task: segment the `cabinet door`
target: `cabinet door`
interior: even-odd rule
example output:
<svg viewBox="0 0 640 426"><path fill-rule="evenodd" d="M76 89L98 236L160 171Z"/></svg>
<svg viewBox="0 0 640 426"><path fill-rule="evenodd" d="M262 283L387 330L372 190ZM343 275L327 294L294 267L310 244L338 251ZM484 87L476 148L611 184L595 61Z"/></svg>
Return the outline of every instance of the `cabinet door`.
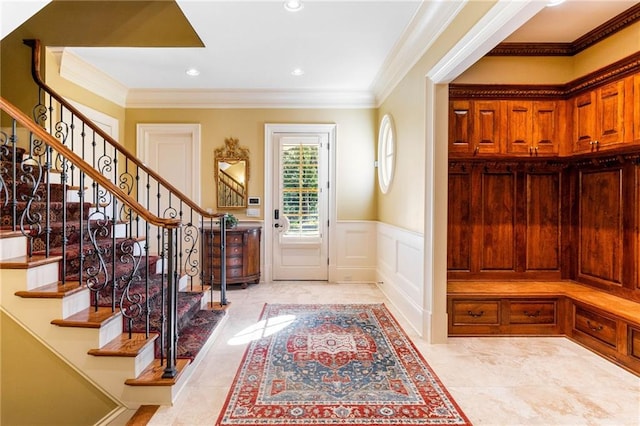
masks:
<svg viewBox="0 0 640 426"><path fill-rule="evenodd" d="M480 217L481 235L477 242L479 246L477 251L479 259L481 271L515 271L516 264L515 257L515 221L516 207L515 182L516 176L514 172L496 172L484 171L481 176L481 200Z"/></svg>
<svg viewBox="0 0 640 426"><path fill-rule="evenodd" d="M595 97L596 95L594 91L590 91L574 98L574 152L590 152L596 135L596 104Z"/></svg>
<svg viewBox="0 0 640 426"><path fill-rule="evenodd" d="M603 284L620 286L622 281L623 241L623 220L622 173L622 169L599 171L581 171L579 175L579 188L578 261L578 277Z"/></svg>
<svg viewBox="0 0 640 426"><path fill-rule="evenodd" d="M534 145L532 132L533 128L533 102L529 101L508 101L506 107L507 135L506 140L507 148L507 152L511 154L522 155L533 155L533 147Z"/></svg>
<svg viewBox="0 0 640 426"><path fill-rule="evenodd" d="M472 229L471 213L472 191L472 179L470 171L460 171L458 172L450 172L448 180L448 243L447 247L448 255L448 270L453 271L470 271L471 265Z"/></svg>
<svg viewBox="0 0 640 426"><path fill-rule="evenodd" d="M633 112L633 135L634 143L640 143L640 74L638 74L633 77L633 95L629 98L633 101L627 101L627 108L631 108ZM633 102L631 106L629 106L629 102Z"/></svg>
<svg viewBox="0 0 640 426"><path fill-rule="evenodd" d="M532 104L532 143L534 155L546 155L557 154L559 149L559 114L557 101L534 101Z"/></svg>
<svg viewBox="0 0 640 426"><path fill-rule="evenodd" d="M560 271L560 172L549 172L547 173L529 173L525 174L526 186L526 228L525 271Z"/></svg>
<svg viewBox="0 0 640 426"><path fill-rule="evenodd" d="M474 101L472 107L473 107L472 140L474 152L496 154L501 152L501 132L503 128L501 120L505 114L501 114L501 101Z"/></svg>
<svg viewBox="0 0 640 426"><path fill-rule="evenodd" d="M598 149L605 145L617 144L625 142L624 115L624 105L625 81L621 80L604 86L597 90L597 117L595 149Z"/></svg>
<svg viewBox="0 0 640 426"><path fill-rule="evenodd" d="M449 118L449 153L454 155L459 154L463 155L473 153L473 148L471 138L471 134L473 130L472 125L473 121L470 101L450 101Z"/></svg>

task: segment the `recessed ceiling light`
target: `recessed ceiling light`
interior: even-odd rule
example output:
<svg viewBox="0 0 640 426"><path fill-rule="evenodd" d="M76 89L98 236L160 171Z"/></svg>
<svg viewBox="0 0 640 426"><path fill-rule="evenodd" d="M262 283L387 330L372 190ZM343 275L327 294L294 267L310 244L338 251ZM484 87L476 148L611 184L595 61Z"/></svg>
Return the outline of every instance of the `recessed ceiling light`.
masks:
<svg viewBox="0 0 640 426"><path fill-rule="evenodd" d="M302 10L304 6L300 0L288 0L284 2L284 9L290 12L296 12Z"/></svg>
<svg viewBox="0 0 640 426"><path fill-rule="evenodd" d="M547 7L552 7L557 6L565 2L567 0L549 0L546 6Z"/></svg>
<svg viewBox="0 0 640 426"><path fill-rule="evenodd" d="M290 73L294 76L300 76L304 74L304 72L303 70L299 68L296 68Z"/></svg>
<svg viewBox="0 0 640 426"><path fill-rule="evenodd" d="M186 70L186 74L191 77L195 77L199 75L200 75L200 71L198 69L194 68L190 68Z"/></svg>

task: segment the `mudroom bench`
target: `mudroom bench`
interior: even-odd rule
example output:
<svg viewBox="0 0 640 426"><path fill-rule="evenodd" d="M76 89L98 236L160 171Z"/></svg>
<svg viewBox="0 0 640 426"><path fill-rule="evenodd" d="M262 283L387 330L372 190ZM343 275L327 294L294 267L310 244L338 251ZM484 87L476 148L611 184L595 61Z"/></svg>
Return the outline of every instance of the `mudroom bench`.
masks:
<svg viewBox="0 0 640 426"><path fill-rule="evenodd" d="M612 295L606 292L571 281L536 282L522 281L489 282L483 281L449 281L447 301L448 317L448 331L451 336L565 336L635 374L640 376L640 303Z"/></svg>

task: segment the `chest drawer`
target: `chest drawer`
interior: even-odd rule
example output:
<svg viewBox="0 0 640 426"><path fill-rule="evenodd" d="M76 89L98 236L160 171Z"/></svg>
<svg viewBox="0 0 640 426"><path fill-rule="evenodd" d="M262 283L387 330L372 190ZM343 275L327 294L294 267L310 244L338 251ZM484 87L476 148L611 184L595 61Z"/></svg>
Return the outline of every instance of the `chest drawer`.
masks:
<svg viewBox="0 0 640 426"><path fill-rule="evenodd" d="M628 351L629 355L636 360L640 360L640 329L630 326L629 325L628 332L629 346Z"/></svg>
<svg viewBox="0 0 640 426"><path fill-rule="evenodd" d="M573 328L590 336L612 347L616 347L617 337L617 323L615 320L593 311L576 305L575 310Z"/></svg>
<svg viewBox="0 0 640 426"><path fill-rule="evenodd" d="M557 305L556 301L515 301L511 300L509 304L509 324L555 324L557 321Z"/></svg>
<svg viewBox="0 0 640 426"><path fill-rule="evenodd" d="M500 321L500 300L454 300L452 313L453 315L453 325L473 325L477 324L488 325L499 325Z"/></svg>

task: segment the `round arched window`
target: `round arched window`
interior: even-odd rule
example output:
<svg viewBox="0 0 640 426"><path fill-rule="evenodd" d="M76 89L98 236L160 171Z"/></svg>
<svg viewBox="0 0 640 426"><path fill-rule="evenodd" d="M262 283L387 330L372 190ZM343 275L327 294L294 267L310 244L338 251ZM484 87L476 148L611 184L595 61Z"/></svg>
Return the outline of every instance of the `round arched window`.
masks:
<svg viewBox="0 0 640 426"><path fill-rule="evenodd" d="M381 192L383 193L387 193L393 179L394 174L395 154L395 139L396 139L393 119L390 114L385 114L382 119L380 124L378 140L378 180Z"/></svg>

